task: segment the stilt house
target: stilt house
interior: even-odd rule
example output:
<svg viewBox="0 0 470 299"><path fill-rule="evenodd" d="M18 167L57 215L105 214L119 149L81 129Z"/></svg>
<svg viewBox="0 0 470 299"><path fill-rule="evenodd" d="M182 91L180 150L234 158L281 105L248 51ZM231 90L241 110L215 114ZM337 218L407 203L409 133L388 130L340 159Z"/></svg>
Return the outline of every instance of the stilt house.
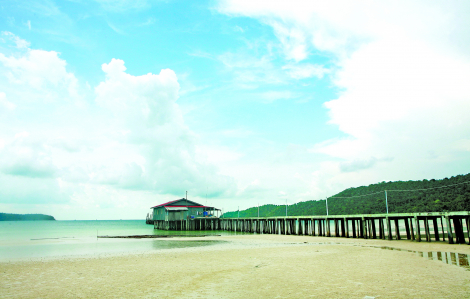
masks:
<svg viewBox="0 0 470 299"><path fill-rule="evenodd" d="M202 217L217 217L220 210L213 207L202 205L193 201L190 201L185 198L180 199L176 200L165 203L152 207L153 211L153 215L152 219L155 221L175 221L188 220L197 218Z"/></svg>

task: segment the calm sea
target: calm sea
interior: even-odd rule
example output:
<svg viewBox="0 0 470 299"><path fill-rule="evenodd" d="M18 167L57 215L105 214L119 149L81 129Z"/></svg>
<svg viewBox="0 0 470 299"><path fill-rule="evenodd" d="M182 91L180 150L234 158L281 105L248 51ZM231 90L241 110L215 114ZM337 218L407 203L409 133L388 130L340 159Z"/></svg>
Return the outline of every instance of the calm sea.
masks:
<svg viewBox="0 0 470 299"><path fill-rule="evenodd" d="M144 220L126 220L104 221L98 220L96 221L0 221L0 261L26 260L44 258L55 258L85 256L97 256L109 254L143 253L158 250L175 248L212 245L212 242L196 240L189 238L182 241L178 241L166 238L160 239L115 239L97 238L97 236L158 235L185 235L189 236L206 235L231 235L236 233L223 231L170 231L154 230L153 225L146 225Z"/></svg>

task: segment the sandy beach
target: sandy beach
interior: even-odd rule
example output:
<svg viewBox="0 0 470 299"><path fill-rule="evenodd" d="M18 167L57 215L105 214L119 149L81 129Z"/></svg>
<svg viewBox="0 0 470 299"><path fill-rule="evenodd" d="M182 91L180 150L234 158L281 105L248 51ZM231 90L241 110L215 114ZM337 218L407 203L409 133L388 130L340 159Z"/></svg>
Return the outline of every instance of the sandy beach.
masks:
<svg viewBox="0 0 470 299"><path fill-rule="evenodd" d="M201 238L196 239L224 241L210 246L159 250L152 253L92 257L81 257L0 263L0 298L222 298L303 298L307 297L332 298L470 298L470 272L465 268L421 257L407 250L427 252L431 251L454 252L470 254L469 245L451 245L441 242L428 243L424 242L396 241L273 235L246 235L236 236ZM383 245L403 250L380 249Z"/></svg>

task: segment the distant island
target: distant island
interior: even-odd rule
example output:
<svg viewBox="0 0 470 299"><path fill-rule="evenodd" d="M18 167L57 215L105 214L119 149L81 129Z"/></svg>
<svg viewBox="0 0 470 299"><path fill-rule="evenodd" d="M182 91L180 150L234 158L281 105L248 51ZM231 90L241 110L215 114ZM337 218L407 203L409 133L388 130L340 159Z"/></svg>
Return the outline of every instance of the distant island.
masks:
<svg viewBox="0 0 470 299"><path fill-rule="evenodd" d="M4 213L0 213L0 221L26 221L47 220L54 220L56 219L52 216L41 214L16 214Z"/></svg>

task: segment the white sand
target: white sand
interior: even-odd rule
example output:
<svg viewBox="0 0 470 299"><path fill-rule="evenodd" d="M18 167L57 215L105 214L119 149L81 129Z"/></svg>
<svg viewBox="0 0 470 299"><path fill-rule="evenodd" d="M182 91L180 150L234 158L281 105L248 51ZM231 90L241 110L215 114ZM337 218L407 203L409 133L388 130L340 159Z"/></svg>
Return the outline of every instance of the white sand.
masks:
<svg viewBox="0 0 470 299"><path fill-rule="evenodd" d="M22 262L0 263L0 298L104 298L108 297L131 298L141 297L160 298L301 298L309 297L328 298L363 298L367 296L379 298L470 298L470 272L464 268L420 257L411 252L386 250L372 247L387 246L418 251L440 251L470 254L469 245L450 245L446 243L352 239L299 236L256 235L198 238L204 240L223 240L229 242L212 246L163 250L148 254ZM314 244L331 242L340 244Z"/></svg>

